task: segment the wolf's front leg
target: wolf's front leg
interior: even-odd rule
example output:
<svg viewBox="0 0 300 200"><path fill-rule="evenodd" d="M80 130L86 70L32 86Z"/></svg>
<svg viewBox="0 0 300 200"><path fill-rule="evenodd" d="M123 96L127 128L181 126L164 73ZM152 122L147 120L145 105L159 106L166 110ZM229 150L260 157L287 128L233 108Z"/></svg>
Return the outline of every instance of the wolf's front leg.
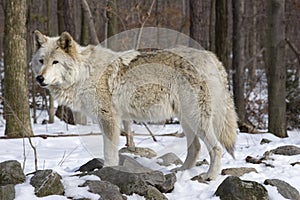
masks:
<svg viewBox="0 0 300 200"><path fill-rule="evenodd" d="M110 117L110 119L101 119L99 124L101 128L104 133L103 135L104 151L104 165L107 166L114 166L118 165L119 160L118 151L118 147L120 131L119 122L116 118Z"/></svg>

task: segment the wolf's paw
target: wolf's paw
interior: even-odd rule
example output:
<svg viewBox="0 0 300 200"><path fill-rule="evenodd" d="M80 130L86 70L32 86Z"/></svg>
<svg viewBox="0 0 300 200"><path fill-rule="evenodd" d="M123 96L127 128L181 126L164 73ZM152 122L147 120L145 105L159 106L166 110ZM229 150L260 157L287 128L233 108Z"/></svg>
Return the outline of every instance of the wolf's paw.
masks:
<svg viewBox="0 0 300 200"><path fill-rule="evenodd" d="M212 180L216 179L217 175L215 175L215 176L208 173L201 173L201 174L196 176L191 179L191 180L200 182L201 183L207 183Z"/></svg>
<svg viewBox="0 0 300 200"><path fill-rule="evenodd" d="M177 167L173 169L171 169L171 172L178 173L176 172L182 171L187 169L182 167L181 167Z"/></svg>

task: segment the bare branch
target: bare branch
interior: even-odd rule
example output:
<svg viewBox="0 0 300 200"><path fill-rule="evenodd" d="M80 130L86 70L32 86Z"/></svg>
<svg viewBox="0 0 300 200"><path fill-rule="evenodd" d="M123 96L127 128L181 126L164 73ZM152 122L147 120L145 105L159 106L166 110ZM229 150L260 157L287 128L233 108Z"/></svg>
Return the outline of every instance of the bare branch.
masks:
<svg viewBox="0 0 300 200"><path fill-rule="evenodd" d="M141 28L139 30L137 41L136 45L136 49L138 49L140 44L141 37L143 29L144 26L148 19L150 18L153 7L156 0L153 0L149 9L146 13L146 15L145 19L142 23Z"/></svg>

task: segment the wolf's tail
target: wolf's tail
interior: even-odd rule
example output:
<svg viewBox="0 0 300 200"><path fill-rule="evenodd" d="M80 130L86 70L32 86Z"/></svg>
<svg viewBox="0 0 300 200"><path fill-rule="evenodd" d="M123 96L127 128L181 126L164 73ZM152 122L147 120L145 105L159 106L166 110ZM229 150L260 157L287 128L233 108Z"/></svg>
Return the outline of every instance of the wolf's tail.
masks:
<svg viewBox="0 0 300 200"><path fill-rule="evenodd" d="M231 154L233 158L235 157L234 154L235 145L237 133L237 127L238 129L237 122L237 114L236 114L234 106L232 97L229 97L227 100L226 114L223 117L223 119L221 123L220 122L220 127L218 135L218 138L221 144L226 148L227 152Z"/></svg>

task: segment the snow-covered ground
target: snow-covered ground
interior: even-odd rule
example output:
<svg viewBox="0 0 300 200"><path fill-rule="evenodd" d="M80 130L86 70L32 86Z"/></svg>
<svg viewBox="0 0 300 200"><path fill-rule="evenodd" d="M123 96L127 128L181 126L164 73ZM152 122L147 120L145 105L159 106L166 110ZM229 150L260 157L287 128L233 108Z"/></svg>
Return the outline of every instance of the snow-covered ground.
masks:
<svg viewBox="0 0 300 200"><path fill-rule="evenodd" d="M45 139L38 137L32 138L33 144L37 149L38 169L52 169L62 175L66 195L70 197L87 197L91 199L98 199L99 195L89 193L85 187L76 187L89 179L99 179L93 176L78 178L80 177L70 177L78 167L95 157L103 157L102 150L102 135L82 136L66 137L49 137ZM263 183L265 179L276 178L286 181L300 191L300 165L291 166L290 163L300 161L300 155L294 156L284 156L274 155L270 157L275 159L266 161L275 166L275 168L267 167L262 164L258 165L244 162L247 156L258 157L262 156L264 152L275 148L279 146L290 144L300 146L300 130L290 131L288 138L281 139L276 137L271 134L253 134L240 133L237 140L235 153L236 159L234 160L229 154L224 151L222 158L222 168L237 167L254 167L259 172L246 174L240 178L246 180L251 180ZM177 180L174 190L166 195L170 200L191 199L220 199L213 194L226 176L219 175L217 179L206 184L189 180L194 176L207 171L208 165L197 167L176 174ZM138 135L134 137L135 145L142 147L149 147L156 151L159 156L169 152L174 152L184 161L187 152L185 138L181 138L168 136L157 136L158 142L154 142L144 127L140 125L133 125L133 130L137 133L146 133L142 136ZM33 152L29 144L28 139L0 139L0 162L7 160L18 160L22 165L25 163L24 170L26 174L34 171L34 159ZM56 123L51 125L33 125L35 135L42 134L51 134L55 135L64 134L76 134L99 133L100 131L97 125L91 123L86 126L75 126L67 125L56 118ZM34 189L29 183L30 176L27 176L26 183L16 185L16 200L32 200L36 199L51 200L67 199L67 197L59 196L50 196L42 198L37 198L34 194ZM148 125L154 134L173 133L177 131L181 132L181 125L167 125L163 126L155 125ZM145 166L167 173L176 166L163 167L157 164L155 159L138 158L137 160ZM277 191L275 187L269 186L265 186L269 193L270 199L277 200L284 199ZM209 155L203 143L199 160L205 159L209 160ZM272 143L260 145L261 138L266 138L272 140ZM122 148L125 143L125 137L120 137L119 147ZM142 199L144 198L134 194L127 199ZM0 135L4 136L4 123L0 128Z"/></svg>

